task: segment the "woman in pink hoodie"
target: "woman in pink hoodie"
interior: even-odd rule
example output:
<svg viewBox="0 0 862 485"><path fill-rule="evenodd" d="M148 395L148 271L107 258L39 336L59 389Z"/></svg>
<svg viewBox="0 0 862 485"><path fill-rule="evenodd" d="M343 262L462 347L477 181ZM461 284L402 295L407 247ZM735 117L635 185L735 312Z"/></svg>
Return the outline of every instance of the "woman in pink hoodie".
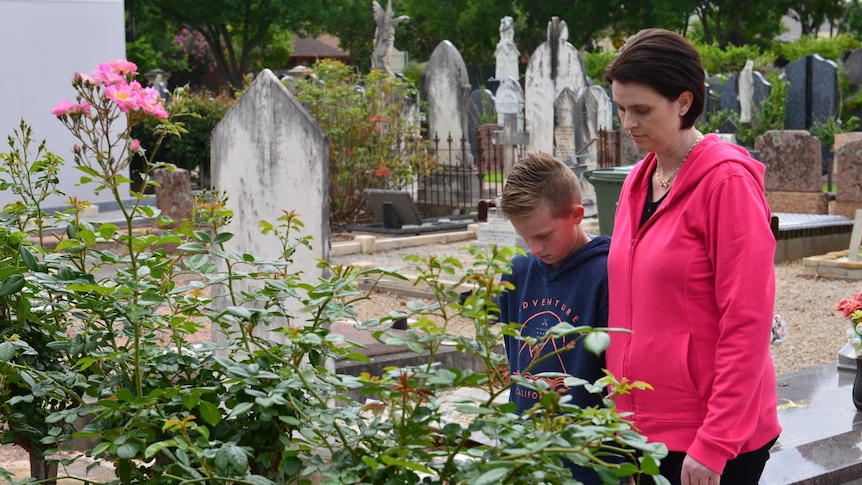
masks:
<svg viewBox="0 0 862 485"><path fill-rule="evenodd" d="M639 150L651 152L634 167L623 185L617 209L609 259L609 327L627 328L632 333L613 333L607 356L608 369L617 377L646 382L654 388L615 397L619 410L631 412L633 422L651 441L664 442L671 453L661 464L662 474L676 485L756 485L780 430L777 414L776 379L769 349L775 290L773 256L776 242L770 228L770 210L764 197L764 166L741 148L697 131L693 125L705 106L704 71L697 50L679 34L652 28L631 38L606 72L623 127Z"/></svg>

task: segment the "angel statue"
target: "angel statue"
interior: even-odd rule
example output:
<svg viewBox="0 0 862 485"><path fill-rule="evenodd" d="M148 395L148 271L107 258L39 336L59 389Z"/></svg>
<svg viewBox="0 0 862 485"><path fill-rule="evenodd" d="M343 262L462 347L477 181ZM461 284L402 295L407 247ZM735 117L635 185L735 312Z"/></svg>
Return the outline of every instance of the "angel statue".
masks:
<svg viewBox="0 0 862 485"><path fill-rule="evenodd" d="M395 32L396 26L402 22L409 21L409 17L405 16L393 17L391 4L391 0L387 0L387 5L385 11L377 1L373 1L374 16L376 24L374 47L372 55L372 69L377 69L382 70L390 75L394 75L391 69L391 61L392 51L394 44Z"/></svg>

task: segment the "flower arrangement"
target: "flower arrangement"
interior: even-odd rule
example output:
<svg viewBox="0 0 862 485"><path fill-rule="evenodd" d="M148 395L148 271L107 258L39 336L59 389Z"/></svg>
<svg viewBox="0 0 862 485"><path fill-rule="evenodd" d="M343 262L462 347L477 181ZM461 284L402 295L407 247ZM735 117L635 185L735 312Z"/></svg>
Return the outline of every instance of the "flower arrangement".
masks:
<svg viewBox="0 0 862 485"><path fill-rule="evenodd" d="M779 314L775 314L772 323L772 333L771 344L776 346L781 344L787 337L788 333L788 327L786 321Z"/></svg>
<svg viewBox="0 0 862 485"><path fill-rule="evenodd" d="M854 349L858 358L862 353L862 292L857 292L852 299L841 299L832 310L841 312L846 320L850 320L851 326L847 330L848 341Z"/></svg>

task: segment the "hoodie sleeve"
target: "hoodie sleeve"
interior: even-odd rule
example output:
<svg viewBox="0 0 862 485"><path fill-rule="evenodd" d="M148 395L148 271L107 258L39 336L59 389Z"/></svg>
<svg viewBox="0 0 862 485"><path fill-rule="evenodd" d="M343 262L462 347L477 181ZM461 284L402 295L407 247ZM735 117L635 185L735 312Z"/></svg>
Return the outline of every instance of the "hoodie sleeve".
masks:
<svg viewBox="0 0 862 485"><path fill-rule="evenodd" d="M722 165L721 174L708 196L704 239L714 268L716 300L720 318L715 354L715 374L712 392L707 401L707 414L688 452L697 461L720 473L728 460L738 455L742 446L755 432L762 415L764 397L771 393L763 388L763 373L772 370L769 349L775 290L774 264L775 240L770 228L770 211L758 179L741 164L728 163Z"/></svg>

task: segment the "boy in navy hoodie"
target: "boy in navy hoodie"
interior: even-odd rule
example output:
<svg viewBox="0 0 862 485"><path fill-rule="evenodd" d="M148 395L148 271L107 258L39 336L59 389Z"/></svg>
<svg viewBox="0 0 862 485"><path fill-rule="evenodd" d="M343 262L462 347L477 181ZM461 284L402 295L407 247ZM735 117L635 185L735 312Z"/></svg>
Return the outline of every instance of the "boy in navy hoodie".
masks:
<svg viewBox="0 0 862 485"><path fill-rule="evenodd" d="M521 334L539 339L554 325L564 322L577 326L607 327L608 317L608 294L607 261L610 239L606 236L590 237L581 226L584 215L580 185L572 170L555 158L545 153L529 153L515 164L508 176L503 191L501 207L503 213L526 243L529 250L526 256L517 256L511 261L512 273L502 277L515 287L500 298L500 321L504 323L516 322L521 324ZM593 382L604 376L605 359L587 351L580 341L571 349L530 369L525 370L538 357L568 344L574 337L559 338L540 342L532 346L508 336L504 340L511 373L531 380L540 379L548 381L553 391L572 395L572 403L584 407L602 405L601 396L587 392L583 387L567 388L561 379L550 379L534 376L544 372L561 372ZM510 401L517 403L519 413L531 408L541 397L534 391L516 385L511 388ZM591 469L573 469L576 478L587 484L602 483Z"/></svg>

